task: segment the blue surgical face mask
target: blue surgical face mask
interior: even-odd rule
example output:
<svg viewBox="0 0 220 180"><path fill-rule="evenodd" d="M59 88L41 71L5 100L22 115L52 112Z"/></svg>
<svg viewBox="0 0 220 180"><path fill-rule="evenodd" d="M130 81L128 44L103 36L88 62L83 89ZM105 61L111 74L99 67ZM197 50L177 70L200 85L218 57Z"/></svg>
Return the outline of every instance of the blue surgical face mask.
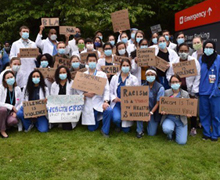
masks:
<svg viewBox="0 0 220 180"><path fill-rule="evenodd" d="M135 34L137 33L131 33L131 39L135 39Z"/></svg>
<svg viewBox="0 0 220 180"><path fill-rule="evenodd" d="M180 84L178 83L173 83L175 84L171 84L171 88L174 90L178 90L180 88Z"/></svg>
<svg viewBox="0 0 220 180"><path fill-rule="evenodd" d="M67 78L67 74L65 73L63 74L59 74L59 78L62 80L65 80Z"/></svg>
<svg viewBox="0 0 220 180"><path fill-rule="evenodd" d="M157 44L157 38L153 38L152 40L153 44Z"/></svg>
<svg viewBox="0 0 220 180"><path fill-rule="evenodd" d="M95 44L95 47L101 47L101 43L97 42L93 43Z"/></svg>
<svg viewBox="0 0 220 180"><path fill-rule="evenodd" d="M103 38L103 36L97 36L102 40Z"/></svg>
<svg viewBox="0 0 220 180"><path fill-rule="evenodd" d="M161 49L165 49L167 46L166 42L160 42L159 45L160 50Z"/></svg>
<svg viewBox="0 0 220 180"><path fill-rule="evenodd" d="M120 49L122 50L118 50L118 51L120 55L124 55L126 52L126 50L124 49Z"/></svg>
<svg viewBox="0 0 220 180"><path fill-rule="evenodd" d="M169 36L167 35L165 35L166 40L169 41Z"/></svg>
<svg viewBox="0 0 220 180"><path fill-rule="evenodd" d="M46 68L48 65L49 64L48 61L41 61L41 66L42 68Z"/></svg>
<svg viewBox="0 0 220 180"><path fill-rule="evenodd" d="M204 53L208 56L212 55L214 53L214 49L212 48L205 48L204 51Z"/></svg>
<svg viewBox="0 0 220 180"><path fill-rule="evenodd" d="M25 32L22 32L22 38L24 39L28 39L29 37L29 33Z"/></svg>
<svg viewBox="0 0 220 180"><path fill-rule="evenodd" d="M146 76L146 80L150 83L154 82L156 78L155 76Z"/></svg>
<svg viewBox="0 0 220 180"><path fill-rule="evenodd" d="M112 43L111 44L113 47L115 45L115 41L113 40L108 42Z"/></svg>
<svg viewBox="0 0 220 180"><path fill-rule="evenodd" d="M129 65L128 67L124 67L124 65L121 69L122 72L125 73L129 73L130 69Z"/></svg>
<svg viewBox="0 0 220 180"><path fill-rule="evenodd" d="M136 42L138 43L144 38L136 38Z"/></svg>
<svg viewBox="0 0 220 180"><path fill-rule="evenodd" d="M65 49L58 49L58 53L61 54L65 54Z"/></svg>
<svg viewBox="0 0 220 180"><path fill-rule="evenodd" d="M121 41L126 44L128 40L128 38L122 38Z"/></svg>
<svg viewBox="0 0 220 180"><path fill-rule="evenodd" d="M20 65L14 65L13 64L12 69L14 72L18 72L20 68Z"/></svg>
<svg viewBox="0 0 220 180"><path fill-rule="evenodd" d="M80 64L80 62L73 62L72 64L72 68L76 69L79 68Z"/></svg>
<svg viewBox="0 0 220 180"><path fill-rule="evenodd" d="M8 79L7 78L6 83L11 86L15 83L15 78L13 77Z"/></svg>
<svg viewBox="0 0 220 180"><path fill-rule="evenodd" d="M96 62L89 62L88 64L90 69L95 69L96 67Z"/></svg>
<svg viewBox="0 0 220 180"><path fill-rule="evenodd" d="M112 54L112 50L104 50L104 54L107 56L111 56Z"/></svg>
<svg viewBox="0 0 220 180"><path fill-rule="evenodd" d="M148 48L148 45L141 45L140 47L141 49Z"/></svg>
<svg viewBox="0 0 220 180"><path fill-rule="evenodd" d="M35 84L39 84L40 80L40 78L38 77L36 78L32 78L32 82Z"/></svg>
<svg viewBox="0 0 220 180"><path fill-rule="evenodd" d="M185 39L183 38L178 38L177 41L178 45L183 44L185 41Z"/></svg>

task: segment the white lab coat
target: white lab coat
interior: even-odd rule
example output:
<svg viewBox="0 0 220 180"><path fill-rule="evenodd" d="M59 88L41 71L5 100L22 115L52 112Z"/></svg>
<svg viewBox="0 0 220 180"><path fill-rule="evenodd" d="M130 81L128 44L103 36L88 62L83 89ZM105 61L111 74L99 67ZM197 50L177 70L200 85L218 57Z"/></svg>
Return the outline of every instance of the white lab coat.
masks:
<svg viewBox="0 0 220 180"><path fill-rule="evenodd" d="M7 88L6 88L2 85L0 85L0 107L4 107L8 109L8 110L12 110L13 106L13 105L6 103L5 103L7 96ZM15 107L18 111L20 109L22 100L22 95L20 87L16 86L14 89L15 93Z"/></svg>
<svg viewBox="0 0 220 180"><path fill-rule="evenodd" d="M139 83L141 86L141 67L139 67L137 63L136 64L135 59L132 59L131 62L131 73L136 77L137 77Z"/></svg>
<svg viewBox="0 0 220 180"><path fill-rule="evenodd" d="M175 51L177 47L177 44L170 42L168 48L169 48Z"/></svg>
<svg viewBox="0 0 220 180"><path fill-rule="evenodd" d="M136 47L135 44L132 44L128 43L128 45L126 49L128 53L128 54L130 58L131 51L132 53L135 49L136 51Z"/></svg>
<svg viewBox="0 0 220 180"><path fill-rule="evenodd" d="M66 47L67 54L71 55L69 56L78 55L79 57L79 50L76 44L76 40L73 38L72 40L68 41L68 45Z"/></svg>
<svg viewBox="0 0 220 180"><path fill-rule="evenodd" d="M101 70L101 66L105 66L105 58L100 58L98 61L96 68L97 70ZM112 60L113 65L116 65L113 63L114 61L114 57L112 54Z"/></svg>
<svg viewBox="0 0 220 180"><path fill-rule="evenodd" d="M113 109L116 103L112 101L117 97L117 90L119 83L118 85L118 81L120 74L121 73L118 73L112 77L110 84L110 98L111 104L110 102L110 107ZM126 81L125 87L126 86L139 86L139 84L138 80L134 75L130 74L129 75L129 76L127 80ZM128 127L132 126L133 122L131 121L122 121L122 127Z"/></svg>
<svg viewBox="0 0 220 180"><path fill-rule="evenodd" d="M24 87L26 85L28 78L29 74L33 71L36 66L35 62L36 58L19 58L21 59L21 63L20 70L18 72L16 77L17 83L19 87ZM28 39L28 45L25 47L26 46L22 43L22 39L20 39L16 41L12 44L12 47L10 53L10 59L14 57L17 57L17 54L20 53L20 48L33 48L37 48L36 44L32 41Z"/></svg>

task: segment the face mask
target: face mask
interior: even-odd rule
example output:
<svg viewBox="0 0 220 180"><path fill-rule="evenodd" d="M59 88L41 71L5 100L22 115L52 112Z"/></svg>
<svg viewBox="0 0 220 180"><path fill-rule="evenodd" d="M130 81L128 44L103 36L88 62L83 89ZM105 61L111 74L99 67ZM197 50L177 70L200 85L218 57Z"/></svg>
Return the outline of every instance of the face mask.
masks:
<svg viewBox="0 0 220 180"><path fill-rule="evenodd" d="M189 53L182 52L184 53L179 53L180 59L185 60L187 60Z"/></svg>
<svg viewBox="0 0 220 180"><path fill-rule="evenodd" d="M10 52L10 47L6 47L4 48L6 52Z"/></svg>
<svg viewBox="0 0 220 180"><path fill-rule="evenodd" d="M135 39L135 34L137 33L131 33L131 39Z"/></svg>
<svg viewBox="0 0 220 180"><path fill-rule="evenodd" d="M79 44L77 45L79 49L84 49L85 45L86 44Z"/></svg>
<svg viewBox="0 0 220 180"><path fill-rule="evenodd" d="M166 42L160 42L159 45L160 50L161 49L165 49L167 46Z"/></svg>
<svg viewBox="0 0 220 180"><path fill-rule="evenodd" d="M198 44L193 44L194 51L195 49L196 51L201 49L202 48L202 44L200 43Z"/></svg>
<svg viewBox="0 0 220 180"><path fill-rule="evenodd" d="M167 35L165 35L166 40L169 41L169 36Z"/></svg>
<svg viewBox="0 0 220 180"><path fill-rule="evenodd" d="M126 44L128 40L128 38L122 38L121 41Z"/></svg>
<svg viewBox="0 0 220 180"><path fill-rule="evenodd" d="M152 40L153 44L157 44L157 38L153 38Z"/></svg>
<svg viewBox="0 0 220 180"><path fill-rule="evenodd" d="M181 38L177 39L177 41L178 45L182 44L186 41L185 40L184 38Z"/></svg>
<svg viewBox="0 0 220 180"><path fill-rule="evenodd" d="M78 38L82 35L80 33L76 33L74 37L77 38Z"/></svg>
<svg viewBox="0 0 220 180"><path fill-rule="evenodd" d="M58 53L61 54L65 54L65 49L58 49Z"/></svg>
<svg viewBox="0 0 220 180"><path fill-rule="evenodd" d="M46 68L48 65L49 64L48 61L41 61L41 66L42 68Z"/></svg>
<svg viewBox="0 0 220 180"><path fill-rule="evenodd" d="M15 78L13 77L14 78L10 78L6 80L6 83L11 86L15 83Z"/></svg>
<svg viewBox="0 0 220 180"><path fill-rule="evenodd" d="M214 53L214 49L212 48L205 48L204 51L204 53L208 56L212 55Z"/></svg>
<svg viewBox="0 0 220 180"><path fill-rule="evenodd" d="M118 51L120 55L124 55L126 51L124 50L126 49L122 49Z"/></svg>
<svg viewBox="0 0 220 180"><path fill-rule="evenodd" d="M80 64L79 62L73 62L72 65L73 68L75 69L79 68Z"/></svg>
<svg viewBox="0 0 220 180"><path fill-rule="evenodd" d="M89 62L88 64L90 69L95 69L96 67L96 62Z"/></svg>
<svg viewBox="0 0 220 180"><path fill-rule="evenodd" d="M94 49L94 45L92 44L87 44L86 47L88 50L93 50Z"/></svg>
<svg viewBox="0 0 220 180"><path fill-rule="evenodd" d="M114 46L115 45L115 41L114 40L109 42L112 44L110 45Z"/></svg>
<svg viewBox="0 0 220 180"><path fill-rule="evenodd" d="M18 72L20 68L20 66L18 65L14 65L13 64L12 69L14 72Z"/></svg>
<svg viewBox="0 0 220 180"><path fill-rule="evenodd" d="M127 67L122 67L121 70L123 73L128 73L130 71L130 67L129 66Z"/></svg>
<svg viewBox="0 0 220 180"><path fill-rule="evenodd" d="M156 78L155 76L146 76L146 80L150 83L154 82Z"/></svg>
<svg viewBox="0 0 220 180"><path fill-rule="evenodd" d="M174 83L176 84L171 84L171 88L174 90L178 90L180 88L180 84L178 83Z"/></svg>
<svg viewBox="0 0 220 180"><path fill-rule="evenodd" d="M140 47L141 49L148 48L148 45L141 45Z"/></svg>
<svg viewBox="0 0 220 180"><path fill-rule="evenodd" d="M144 38L136 38L136 42L138 43Z"/></svg>
<svg viewBox="0 0 220 180"><path fill-rule="evenodd" d="M35 84L39 84L40 80L39 76L38 78L32 78L32 82Z"/></svg>
<svg viewBox="0 0 220 180"><path fill-rule="evenodd" d="M62 80L65 80L67 78L67 74L66 73L64 74L59 74L59 78Z"/></svg>
<svg viewBox="0 0 220 180"><path fill-rule="evenodd" d="M52 34L50 37L51 40L54 41L57 39L57 35L56 34Z"/></svg>
<svg viewBox="0 0 220 180"><path fill-rule="evenodd" d="M97 42L93 43L95 44L95 47L101 47L101 43Z"/></svg>
<svg viewBox="0 0 220 180"><path fill-rule="evenodd" d="M103 36L97 36L102 40L103 38Z"/></svg>
<svg viewBox="0 0 220 180"><path fill-rule="evenodd" d="M29 33L25 32L22 33L22 38L24 39L28 39L29 37Z"/></svg>
<svg viewBox="0 0 220 180"><path fill-rule="evenodd" d="M104 54L107 56L111 56L112 54L112 50L104 50Z"/></svg>

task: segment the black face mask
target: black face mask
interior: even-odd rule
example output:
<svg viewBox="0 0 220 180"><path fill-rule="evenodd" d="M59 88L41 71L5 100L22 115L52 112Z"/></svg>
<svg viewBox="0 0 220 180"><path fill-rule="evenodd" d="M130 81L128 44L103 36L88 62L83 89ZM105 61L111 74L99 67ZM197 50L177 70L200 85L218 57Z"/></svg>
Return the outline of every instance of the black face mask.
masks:
<svg viewBox="0 0 220 180"><path fill-rule="evenodd" d="M74 37L77 38L78 38L82 35L80 33L76 33Z"/></svg>
<svg viewBox="0 0 220 180"><path fill-rule="evenodd" d="M9 53L11 48L10 47L6 47L4 48L7 53Z"/></svg>

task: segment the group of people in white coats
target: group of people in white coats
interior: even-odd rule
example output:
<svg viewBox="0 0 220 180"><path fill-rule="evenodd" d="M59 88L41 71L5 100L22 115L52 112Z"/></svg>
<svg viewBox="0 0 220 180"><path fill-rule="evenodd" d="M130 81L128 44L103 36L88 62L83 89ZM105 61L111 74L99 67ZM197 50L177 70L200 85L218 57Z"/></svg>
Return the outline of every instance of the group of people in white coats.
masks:
<svg viewBox="0 0 220 180"><path fill-rule="evenodd" d="M203 128L203 140L209 140L216 141L220 135L220 107L218 104L220 96L219 72L220 68L220 58L216 51L216 44L212 40L208 40L203 43L201 37L194 37L192 42L194 51L185 43L185 36L183 32L179 33L176 38L177 44L170 42L170 32L166 30L163 31L161 36L157 33L152 34L151 40L146 39L144 32L135 28L131 28L131 35L120 31L117 42L114 35L109 35L106 43L103 42L103 32L97 31L93 39L89 38L85 39L81 37L81 31L77 27L77 32L73 40L69 40L70 36L66 34L66 42L57 42L57 33L55 29L50 29L48 35L47 39L42 39L42 35L44 27L41 25L35 43L29 39L29 28L25 26L20 27L20 39L12 44L10 55L11 60L9 68L1 72L0 79L0 117L1 115L0 125L1 137L7 138L6 128L22 123L26 132L30 131L34 126L41 132L46 132L54 125L48 123L47 117L43 116L31 119L24 118L22 102L27 101L42 99L46 101L49 95L84 95L84 107L82 111L81 121L82 125L86 125L89 131L94 131L98 129L100 124L100 120L102 120L101 134L105 137L109 137L110 129L111 125L115 126L115 131L129 133L135 121L125 121L121 119L121 87L126 86L149 86L149 100L150 120L147 124L146 132L149 136L153 136L157 134L158 126L162 125L162 130L167 136L168 140L173 140L175 135L175 141L179 144L186 144L188 133L188 118L190 118L191 126L190 135L195 136L197 133L197 117L193 117L189 114L182 116L173 115L163 111L159 114L159 98L165 96L175 98L195 98L199 99L199 116L200 122ZM84 73L108 79L102 95L97 95L93 93L80 91L72 88L71 71L77 71L86 68ZM164 72L154 67L139 67L136 50L139 48L155 48L155 55L163 59L168 62L168 69ZM197 72L196 76L181 78L173 72L172 64L184 61L190 61L195 60ZM44 78L41 72L34 67L46 68L50 68L54 67L55 56L69 58L71 65L70 69L65 66L58 66L53 78ZM120 71L115 74L110 76L101 71L101 66L115 65L115 56L121 57L120 62ZM38 47L42 53L36 58L20 58L20 48L35 48ZM137 138L143 137L145 129L143 121L136 121L136 134ZM65 130L73 130L77 125L77 123L63 123L59 125ZM90 52L85 63L80 60L80 54L86 52ZM103 54L97 50L103 47ZM94 53L97 52L98 56Z"/></svg>

